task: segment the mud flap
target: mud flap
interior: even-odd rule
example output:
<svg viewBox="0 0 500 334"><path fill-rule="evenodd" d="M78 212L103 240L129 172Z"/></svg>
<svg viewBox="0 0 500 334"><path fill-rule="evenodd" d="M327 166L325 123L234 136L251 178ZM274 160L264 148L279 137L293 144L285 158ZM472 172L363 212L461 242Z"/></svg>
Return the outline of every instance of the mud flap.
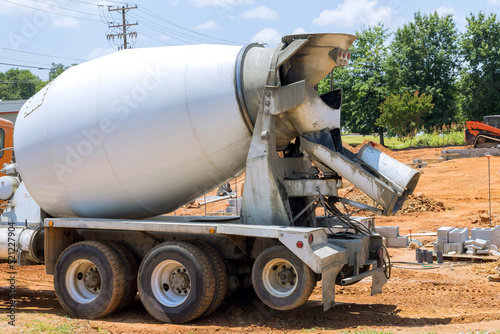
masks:
<svg viewBox="0 0 500 334"><path fill-rule="evenodd" d="M371 294L372 296L378 294L382 293L382 288L387 281L387 278L384 271L379 272L372 275L372 279Z"/></svg>
<svg viewBox="0 0 500 334"><path fill-rule="evenodd" d="M340 262L336 262L329 265L322 270L322 300L324 307L324 312L334 306L335 302L335 283L337 275L344 265L345 264Z"/></svg>

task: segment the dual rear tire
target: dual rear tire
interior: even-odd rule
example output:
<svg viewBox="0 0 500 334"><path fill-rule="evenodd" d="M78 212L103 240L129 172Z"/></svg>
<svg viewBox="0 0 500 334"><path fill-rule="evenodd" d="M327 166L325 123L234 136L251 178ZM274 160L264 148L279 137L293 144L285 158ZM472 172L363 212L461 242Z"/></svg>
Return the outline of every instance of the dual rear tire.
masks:
<svg viewBox="0 0 500 334"><path fill-rule="evenodd" d="M155 247L144 258L139 268L132 254L122 245L115 242L106 243L91 241L83 241L70 246L62 253L57 262L54 275L55 288L58 299L65 310L73 316L93 319L106 316L130 304L138 293L144 306L153 317L160 321L170 323L184 323L212 313L222 304L227 291L227 276L225 264L219 253L210 245L199 241L183 242L166 242ZM289 310L300 306L308 299L316 283L316 274L284 246L275 246L267 249L259 255L254 263L252 271L252 282L256 293L263 302L272 308L280 310Z"/></svg>
<svg viewBox="0 0 500 334"><path fill-rule="evenodd" d="M124 265L119 253L106 243L91 241L83 241L75 244L67 248L60 256L56 264L54 275L54 284L57 297L63 308L71 315L77 317L94 319L106 316L117 310L124 303L124 297L130 294L126 276L128 268Z"/></svg>
<svg viewBox="0 0 500 334"><path fill-rule="evenodd" d="M219 253L210 245L199 241L185 242L166 242L152 249L143 260L139 269L133 256L122 244L110 242L83 241L68 247L61 255L56 264L54 279L56 294L63 308L74 317L94 319L106 316L127 306L133 301L139 290L142 303L151 315L161 321L171 323L183 323L213 313L222 303L227 291L227 276L225 264Z"/></svg>
<svg viewBox="0 0 500 334"><path fill-rule="evenodd" d="M162 322L175 323L184 323L213 312L219 307L223 300L227 289L227 276L225 266L221 257L210 245L199 242L167 242L152 249L143 260L139 269L138 283L139 295L144 306L151 315Z"/></svg>

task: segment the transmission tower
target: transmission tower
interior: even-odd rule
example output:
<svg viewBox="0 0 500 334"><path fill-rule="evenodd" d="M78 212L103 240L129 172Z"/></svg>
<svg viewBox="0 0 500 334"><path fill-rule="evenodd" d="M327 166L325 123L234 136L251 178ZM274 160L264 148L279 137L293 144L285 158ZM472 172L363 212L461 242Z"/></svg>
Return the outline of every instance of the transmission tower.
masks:
<svg viewBox="0 0 500 334"><path fill-rule="evenodd" d="M131 26L138 25L137 21L136 23L128 23L126 20L126 14L129 10L133 9L137 9L137 6L132 7L124 6L113 8L109 5L108 10L109 12L118 11L122 11L122 24L113 23L113 22L109 23L109 28L114 29L121 28L123 32L112 34L107 34L106 37L110 40L115 38L115 37L119 38L123 38L123 46L119 45L119 50L126 49L130 48L126 37L137 37L137 32L131 31L127 31L127 28Z"/></svg>

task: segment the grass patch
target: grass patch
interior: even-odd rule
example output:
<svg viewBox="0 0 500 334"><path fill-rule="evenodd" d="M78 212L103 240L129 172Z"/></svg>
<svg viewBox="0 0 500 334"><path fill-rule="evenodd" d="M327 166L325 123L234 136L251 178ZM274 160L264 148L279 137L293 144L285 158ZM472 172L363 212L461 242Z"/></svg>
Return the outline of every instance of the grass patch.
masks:
<svg viewBox="0 0 500 334"><path fill-rule="evenodd" d="M392 334L392 332L379 331L373 330L361 329L363 330L357 329L352 332L350 331L343 331L340 333L345 334Z"/></svg>
<svg viewBox="0 0 500 334"><path fill-rule="evenodd" d="M33 320L31 323L27 324L27 333L39 333L62 334L67 334L74 333L77 327L68 323L62 323L56 324L40 320Z"/></svg>
<svg viewBox="0 0 500 334"><path fill-rule="evenodd" d="M366 140L373 141L379 144L380 140L379 136L375 136L351 135L343 135L342 137L342 141L346 142L353 146L356 146L361 144ZM398 139L394 137L388 138L390 137L384 137L384 142L385 146L390 147L402 145L404 145L404 142L403 142Z"/></svg>
<svg viewBox="0 0 500 334"><path fill-rule="evenodd" d="M442 133L437 132L420 134L411 140L403 140L393 137L384 137L384 143L386 147L393 149L400 149L412 146L415 147L441 146L450 145L465 145L463 130L456 130L454 131L449 131ZM366 140L373 141L379 144L379 136L348 135L342 135L342 141L346 142L353 146L360 145Z"/></svg>
<svg viewBox="0 0 500 334"><path fill-rule="evenodd" d="M322 327L316 327L318 326L306 329L302 329L301 332L307 333L311 332L312 333L318 332L320 331L331 330L330 328Z"/></svg>

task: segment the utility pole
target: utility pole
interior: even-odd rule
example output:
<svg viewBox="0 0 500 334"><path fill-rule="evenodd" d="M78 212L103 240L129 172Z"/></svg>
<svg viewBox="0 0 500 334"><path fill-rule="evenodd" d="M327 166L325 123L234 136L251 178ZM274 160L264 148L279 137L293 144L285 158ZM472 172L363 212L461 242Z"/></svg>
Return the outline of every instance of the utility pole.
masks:
<svg viewBox="0 0 500 334"><path fill-rule="evenodd" d="M116 37L123 38L123 46L119 49L128 49L129 47L127 40L128 36L132 37L136 37L138 33L131 31L133 32L127 32L127 28L131 26L138 25L138 22L132 23L127 23L126 18L126 14L129 10L133 9L137 9L137 6L131 7L127 6L123 6L114 8L108 7L108 12L117 11L122 11L122 24L109 23L109 28L122 28L122 33L109 34L105 36L109 39L113 39Z"/></svg>

